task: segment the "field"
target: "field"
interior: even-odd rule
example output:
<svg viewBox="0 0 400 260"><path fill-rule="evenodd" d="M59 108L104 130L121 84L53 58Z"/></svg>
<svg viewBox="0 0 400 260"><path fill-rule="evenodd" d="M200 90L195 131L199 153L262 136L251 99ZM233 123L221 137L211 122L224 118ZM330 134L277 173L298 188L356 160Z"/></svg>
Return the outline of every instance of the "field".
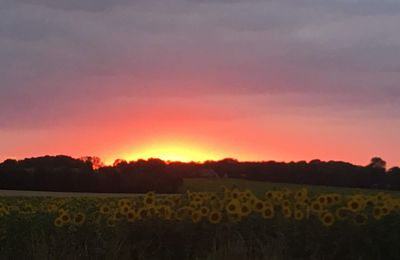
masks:
<svg viewBox="0 0 400 260"><path fill-rule="evenodd" d="M90 194L6 191L0 191L0 259L206 259L400 259L400 251L398 247L400 224L400 194L396 192L389 193L380 191L343 188L264 183L251 181L227 179L186 179L181 194Z"/></svg>
<svg viewBox="0 0 400 260"><path fill-rule="evenodd" d="M194 178L189 179L185 179L182 189L183 192L188 191L209 191L211 192L220 191L221 187L226 187L231 188L236 187L240 189L250 189L254 194L259 195L263 195L266 190L285 189L283 188L293 189L297 189L306 188L312 193L318 194L319 193L339 193L348 195L360 193L367 194L372 194L380 192L388 193L395 196L398 195L400 196L400 192L396 191L379 190L367 189L349 188L343 187L321 186L304 185L283 183L273 183L256 181L241 179L230 179Z"/></svg>

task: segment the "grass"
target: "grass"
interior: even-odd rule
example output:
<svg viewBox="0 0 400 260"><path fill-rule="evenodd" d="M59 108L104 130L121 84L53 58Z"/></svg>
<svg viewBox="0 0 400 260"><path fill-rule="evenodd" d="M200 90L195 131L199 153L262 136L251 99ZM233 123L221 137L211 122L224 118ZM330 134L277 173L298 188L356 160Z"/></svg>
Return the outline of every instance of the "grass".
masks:
<svg viewBox="0 0 400 260"><path fill-rule="evenodd" d="M4 196L5 197L53 197L57 198L74 197L105 197L103 198L114 197L116 198L121 197L128 197L137 196L137 194L133 193L92 193L70 192L59 192L37 191L33 191L11 190L0 190L0 197Z"/></svg>
<svg viewBox="0 0 400 260"><path fill-rule="evenodd" d="M382 192L388 193L394 195L400 195L400 191L395 191L370 189L366 189L342 187L327 186L307 185L294 184L282 183L275 183L256 181L242 179L220 178L189 178L184 180L182 188L182 192L186 192L187 190L195 192L204 191L220 191L222 187L233 188L231 187L236 187L240 189L249 189L253 191L256 195L263 195L266 190L271 190L287 188L290 189L308 188L312 193L340 193L346 195L350 195L359 193L370 194Z"/></svg>
<svg viewBox="0 0 400 260"><path fill-rule="evenodd" d="M181 190L182 193L188 191L198 192L205 191L211 192L212 191L220 191L224 187L231 188L236 187L242 190L249 189L259 196L264 194L266 190L273 190L286 188L291 189L308 188L313 193L340 193L346 195L350 195L359 193L370 194L381 192L389 193L390 194L400 196L400 191L352 188L344 187L325 186L313 185L307 185L284 183L276 183L256 181L243 179L223 178L185 178ZM63 192L31 191L9 190L0 190L0 196L22 197L26 196L41 197L128 197L135 196L138 194L130 193L97 193Z"/></svg>

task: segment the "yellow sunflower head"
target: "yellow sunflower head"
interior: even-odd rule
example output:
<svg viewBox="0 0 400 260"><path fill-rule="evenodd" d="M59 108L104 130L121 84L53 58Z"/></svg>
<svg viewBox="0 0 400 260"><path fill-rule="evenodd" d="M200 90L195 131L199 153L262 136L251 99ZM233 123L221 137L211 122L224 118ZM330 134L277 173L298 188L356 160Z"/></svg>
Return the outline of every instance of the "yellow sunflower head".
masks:
<svg viewBox="0 0 400 260"><path fill-rule="evenodd" d="M54 222L54 226L58 227L62 227L64 223L63 222L60 217L59 217L55 219Z"/></svg>
<svg viewBox="0 0 400 260"><path fill-rule="evenodd" d="M106 223L107 225L107 227L115 227L116 223L116 219L112 217L111 217L109 218L108 218Z"/></svg>
<svg viewBox="0 0 400 260"><path fill-rule="evenodd" d="M240 207L240 215L243 216L248 216L251 212L251 206L246 204L247 203L243 203Z"/></svg>
<svg viewBox="0 0 400 260"><path fill-rule="evenodd" d="M126 218L128 222L134 222L136 219L136 211L132 209L128 211L126 215Z"/></svg>
<svg viewBox="0 0 400 260"><path fill-rule="evenodd" d="M269 206L267 207L265 207L262 212L262 217L265 219L270 219L274 218L275 215L274 208Z"/></svg>
<svg viewBox="0 0 400 260"><path fill-rule="evenodd" d="M85 222L86 216L84 213L80 212L76 214L75 215L73 219L73 223L76 225L81 225Z"/></svg>
<svg viewBox="0 0 400 260"><path fill-rule="evenodd" d="M321 214L320 215L319 217L321 222L324 226L332 226L334 224L335 220L335 219L332 213L328 212L325 212Z"/></svg>
<svg viewBox="0 0 400 260"><path fill-rule="evenodd" d="M235 199L231 200L226 206L226 211L230 214L238 214L240 211L240 204L239 200Z"/></svg>
<svg viewBox="0 0 400 260"><path fill-rule="evenodd" d="M59 216L59 217L61 220L63 224L66 224L70 222L71 218L69 213L67 212L64 213Z"/></svg>
<svg viewBox="0 0 400 260"><path fill-rule="evenodd" d="M297 220L303 220L305 216L304 212L301 210L295 210L294 213L294 218Z"/></svg>
<svg viewBox="0 0 400 260"><path fill-rule="evenodd" d="M347 203L347 208L354 212L360 212L363 208L363 204L361 200L354 198L350 199Z"/></svg>
<svg viewBox="0 0 400 260"><path fill-rule="evenodd" d="M317 213L319 213L324 210L324 206L317 200L318 201L313 201L310 206L311 213L312 212Z"/></svg>
<svg viewBox="0 0 400 260"><path fill-rule="evenodd" d="M260 200L256 200L253 204L253 210L256 212L262 212L265 206L265 203L264 202Z"/></svg>
<svg viewBox="0 0 400 260"><path fill-rule="evenodd" d="M208 215L208 214L210 210L208 207L203 206L203 207L200 208L200 212L203 217Z"/></svg>
<svg viewBox="0 0 400 260"><path fill-rule="evenodd" d="M346 207L340 207L336 209L335 214L336 218L339 220L345 220L349 218L353 213L353 211L352 211Z"/></svg>
<svg viewBox="0 0 400 260"><path fill-rule="evenodd" d="M374 207L372 211L372 215L374 218L378 220L381 219L384 215L383 211L381 207Z"/></svg>
<svg viewBox="0 0 400 260"><path fill-rule="evenodd" d="M110 205L105 204L101 206L100 209L100 213L104 215L106 215L110 214L111 210L112 209L108 206Z"/></svg>
<svg viewBox="0 0 400 260"><path fill-rule="evenodd" d="M283 207L282 210L282 214L285 219L289 219L292 215L292 211L290 207Z"/></svg>
<svg viewBox="0 0 400 260"><path fill-rule="evenodd" d="M193 223L198 223L202 218L201 212L197 210L193 212L192 211L191 218Z"/></svg>
<svg viewBox="0 0 400 260"><path fill-rule="evenodd" d="M213 224L219 224L222 219L222 213L220 211L214 210L210 212L208 216L208 221Z"/></svg>

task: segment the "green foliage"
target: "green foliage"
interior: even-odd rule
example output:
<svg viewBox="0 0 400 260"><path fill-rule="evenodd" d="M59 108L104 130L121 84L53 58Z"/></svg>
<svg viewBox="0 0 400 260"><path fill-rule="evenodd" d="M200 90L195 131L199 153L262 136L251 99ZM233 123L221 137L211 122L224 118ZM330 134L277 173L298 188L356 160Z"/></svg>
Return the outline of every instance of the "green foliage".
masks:
<svg viewBox="0 0 400 260"><path fill-rule="evenodd" d="M236 189L220 189L215 192L189 192L179 195L158 195L151 192L146 194L127 197L0 197L0 259L259 259L400 259L400 250L398 243L400 235L396 230L400 230L400 197L386 193L362 193L355 190L346 194L338 190L312 190L297 186L279 186L262 191L261 187L255 190L256 197L250 190ZM261 201L264 209L270 207L276 213L270 218L266 218L256 205ZM237 182L233 180L225 180L225 184L250 186L252 182ZM334 214L343 207L347 213L346 218L340 219ZM211 212L219 212L223 218L215 220L210 219ZM201 212L204 207L210 210L198 219L194 216ZM332 213L333 223L325 222L324 217ZM295 210L303 212L302 218L295 218ZM241 210L241 206L249 206L250 212L246 213ZM385 209L385 213L378 214L373 210L377 208ZM227 207L231 204L240 206L232 211ZM319 204L322 210L312 210L315 203ZM360 216L365 216L365 222L356 220ZM285 214L285 208L290 208L291 215ZM196 181L199 187L207 182ZM186 214L180 215L181 210Z"/></svg>

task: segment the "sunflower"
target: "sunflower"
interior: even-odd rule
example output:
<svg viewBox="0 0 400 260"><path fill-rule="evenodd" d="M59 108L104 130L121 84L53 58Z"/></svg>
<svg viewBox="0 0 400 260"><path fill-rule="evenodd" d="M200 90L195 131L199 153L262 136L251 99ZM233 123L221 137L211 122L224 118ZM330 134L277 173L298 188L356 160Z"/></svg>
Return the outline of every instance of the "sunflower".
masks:
<svg viewBox="0 0 400 260"><path fill-rule="evenodd" d="M150 197L155 197L155 192L154 191L150 191L146 193L145 196Z"/></svg>
<svg viewBox="0 0 400 260"><path fill-rule="evenodd" d="M386 206L382 206L381 208L382 210L382 214L385 216L389 214L390 214L391 210L387 207Z"/></svg>
<svg viewBox="0 0 400 260"><path fill-rule="evenodd" d="M124 215L122 214L118 211L117 211L115 212L114 212L113 216L115 220L120 220L124 218Z"/></svg>
<svg viewBox="0 0 400 260"><path fill-rule="evenodd" d="M119 208L119 212L123 215L126 215L131 209L131 207L125 204L125 205Z"/></svg>
<svg viewBox="0 0 400 260"><path fill-rule="evenodd" d="M345 220L349 218L352 214L352 211L346 207L340 207L336 209L335 214L336 218L340 220Z"/></svg>
<svg viewBox="0 0 400 260"><path fill-rule="evenodd" d="M233 190L231 194L232 198L233 199L239 199L241 197L241 193L237 190L234 190L234 192Z"/></svg>
<svg viewBox="0 0 400 260"><path fill-rule="evenodd" d="M380 201L383 200L384 200L385 196L386 197L385 193L381 192L380 191L377 195L376 193L376 199Z"/></svg>
<svg viewBox="0 0 400 260"><path fill-rule="evenodd" d="M255 203L256 203L258 199L256 198L252 198L246 201L252 206L250 207L253 207Z"/></svg>
<svg viewBox="0 0 400 260"><path fill-rule="evenodd" d="M339 194L336 193L332 194L333 202L336 204L341 202L342 198L343 197Z"/></svg>
<svg viewBox="0 0 400 260"><path fill-rule="evenodd" d="M327 205L331 205L335 202L334 201L333 197L329 194L327 195L326 196L326 203Z"/></svg>
<svg viewBox="0 0 400 260"><path fill-rule="evenodd" d="M267 207L263 209L262 216L265 219L270 219L274 218L275 214L274 209L273 207Z"/></svg>
<svg viewBox="0 0 400 260"><path fill-rule="evenodd" d="M372 211L372 215L374 218L378 220L381 219L384 215L383 211L381 207L374 207Z"/></svg>
<svg viewBox="0 0 400 260"><path fill-rule="evenodd" d="M400 200L398 199L397 198L394 202L394 208L395 210L399 210L400 208Z"/></svg>
<svg viewBox="0 0 400 260"><path fill-rule="evenodd" d="M318 201L313 201L310 206L310 210L315 213L321 213L319 212L323 211L323 205L317 200Z"/></svg>
<svg viewBox="0 0 400 260"><path fill-rule="evenodd" d="M189 206L193 208L199 208L200 207L202 203L201 202L193 201L195 200L189 202Z"/></svg>
<svg viewBox="0 0 400 260"><path fill-rule="evenodd" d="M62 227L64 223L63 222L61 218L59 217L55 219L54 222L54 226L58 227Z"/></svg>
<svg viewBox="0 0 400 260"><path fill-rule="evenodd" d="M65 224L66 224L70 222L71 218L69 213L67 212L63 212L65 213L62 213L59 217L64 225Z"/></svg>
<svg viewBox="0 0 400 260"><path fill-rule="evenodd" d="M133 204L128 200L130 199L119 199L117 203L118 207L122 208L122 207L126 206L130 206Z"/></svg>
<svg viewBox="0 0 400 260"><path fill-rule="evenodd" d="M390 210L391 212L394 208L394 201L391 199L385 199L383 202L383 206Z"/></svg>
<svg viewBox="0 0 400 260"><path fill-rule="evenodd" d="M146 219L148 217L148 213L146 208L140 208L137 213L138 219Z"/></svg>
<svg viewBox="0 0 400 260"><path fill-rule="evenodd" d="M377 201L374 197L370 197L368 198L367 198L366 202L366 206L371 207L373 207L377 202Z"/></svg>
<svg viewBox="0 0 400 260"><path fill-rule="evenodd" d="M307 196L308 191L306 190L308 189L303 188L295 192L294 196L295 200L299 202L304 201L304 200Z"/></svg>
<svg viewBox="0 0 400 260"><path fill-rule="evenodd" d="M211 201L218 201L218 196L216 194L212 194L209 199Z"/></svg>
<svg viewBox="0 0 400 260"><path fill-rule="evenodd" d="M239 213L240 211L240 202L238 200L234 199L230 201L226 206L226 211L231 214Z"/></svg>
<svg viewBox="0 0 400 260"><path fill-rule="evenodd" d="M116 223L116 219L112 217L111 217L107 219L107 227L115 227Z"/></svg>
<svg viewBox="0 0 400 260"><path fill-rule="evenodd" d="M277 203L281 202L284 198L285 196L284 192L280 191L276 191L274 192L273 193L273 202L274 200L276 204Z"/></svg>
<svg viewBox="0 0 400 260"><path fill-rule="evenodd" d="M126 215L127 221L130 222L134 222L136 219L136 214L135 210L132 209L128 211Z"/></svg>
<svg viewBox="0 0 400 260"><path fill-rule="evenodd" d="M363 206L361 201L359 199L353 198L351 199L347 202L347 208L354 212L358 212L362 210Z"/></svg>
<svg viewBox="0 0 400 260"><path fill-rule="evenodd" d="M57 206L53 204L48 204L47 207L47 211L50 213L56 212L57 208Z"/></svg>
<svg viewBox="0 0 400 260"><path fill-rule="evenodd" d="M281 202L282 207L290 207L290 201L286 199Z"/></svg>
<svg viewBox="0 0 400 260"><path fill-rule="evenodd" d="M274 192L272 191L268 191L266 192L265 193L265 198L271 200L274 198Z"/></svg>
<svg viewBox="0 0 400 260"><path fill-rule="evenodd" d="M251 190L247 189L242 193L243 195L243 197L249 200L255 197Z"/></svg>
<svg viewBox="0 0 400 260"><path fill-rule="evenodd" d="M240 207L240 215L243 216L247 216L251 213L251 209L250 205L248 205L244 203L244 205L243 203Z"/></svg>
<svg viewBox="0 0 400 260"><path fill-rule="evenodd" d="M222 214L221 212L216 210L213 210L209 213L208 217L208 221L213 224L219 224L222 219Z"/></svg>
<svg viewBox="0 0 400 260"><path fill-rule="evenodd" d="M320 221L321 221L324 226L330 226L334 224L335 220L335 219L332 213L328 212L325 212L319 216Z"/></svg>
<svg viewBox="0 0 400 260"><path fill-rule="evenodd" d="M327 200L326 196L322 195L318 197L317 196L317 200L320 205L324 205L327 204Z"/></svg>
<svg viewBox="0 0 400 260"><path fill-rule="evenodd" d="M109 206L105 204L103 205L102 205L100 209L100 213L106 215L110 214L111 210Z"/></svg>
<svg viewBox="0 0 400 260"><path fill-rule="evenodd" d="M193 212L192 211L191 218L193 222L194 223L198 223L202 218L201 212L197 210Z"/></svg>
<svg viewBox="0 0 400 260"><path fill-rule="evenodd" d="M84 213L78 212L80 213L75 214L74 218L73 219L73 223L76 225L81 225L85 222L86 216Z"/></svg>
<svg viewBox="0 0 400 260"><path fill-rule="evenodd" d="M210 211L211 210L207 207L204 206L200 208L200 213L203 217L208 215Z"/></svg>
<svg viewBox="0 0 400 260"><path fill-rule="evenodd" d="M0 216L7 215L11 214L10 213L10 207L6 205L2 204L1 206L0 204Z"/></svg>
<svg viewBox="0 0 400 260"><path fill-rule="evenodd" d="M283 207L282 209L282 213L285 219L289 219L292 215L292 211L290 207Z"/></svg>
<svg viewBox="0 0 400 260"><path fill-rule="evenodd" d="M252 209L256 212L262 212L264 208L265 204L264 202L260 200L256 200L253 204L253 205Z"/></svg>
<svg viewBox="0 0 400 260"><path fill-rule="evenodd" d="M169 220L174 219L173 214L173 213L176 213L172 211L173 210L167 209L164 213L162 217L166 220Z"/></svg>
<svg viewBox="0 0 400 260"><path fill-rule="evenodd" d="M155 197L153 196L148 196L146 195L143 200L143 202L146 206L150 206L154 205L155 201Z"/></svg>
<svg viewBox="0 0 400 260"><path fill-rule="evenodd" d="M294 213L294 217L296 220L300 220L304 219L305 216L304 215L303 211L299 210L295 210Z"/></svg>

